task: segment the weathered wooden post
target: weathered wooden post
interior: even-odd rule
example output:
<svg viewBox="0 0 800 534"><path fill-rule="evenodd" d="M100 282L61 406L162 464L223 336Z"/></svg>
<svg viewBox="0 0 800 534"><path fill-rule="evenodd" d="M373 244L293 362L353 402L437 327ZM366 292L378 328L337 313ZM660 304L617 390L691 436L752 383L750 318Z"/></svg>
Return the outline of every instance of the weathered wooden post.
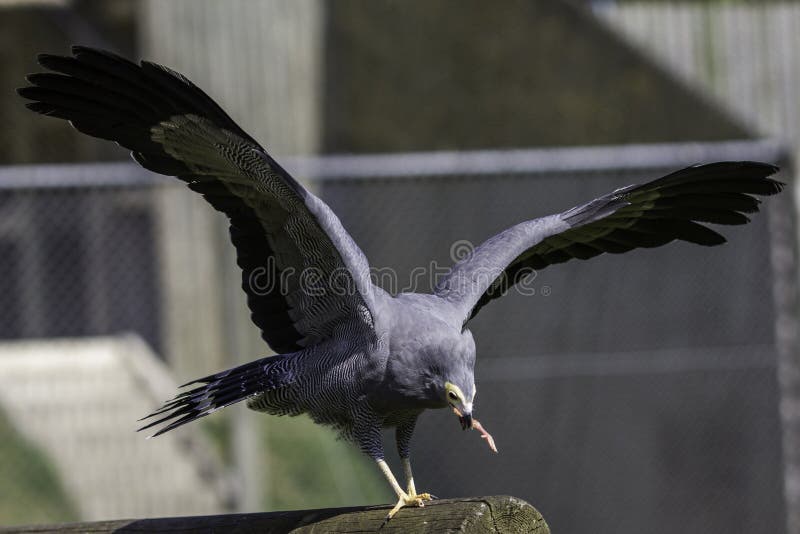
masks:
<svg viewBox="0 0 800 534"><path fill-rule="evenodd" d="M421 508L403 508L390 522L383 524L389 506L359 507L208 516L120 520L52 525L0 528L0 534L53 532L82 533L86 532L99 533L157 532L168 533L234 532L285 533L355 533L374 532L389 533L402 532L425 533L442 532L467 533L550 534L549 528L542 516L533 506L523 500L509 496L488 496L434 501Z"/></svg>

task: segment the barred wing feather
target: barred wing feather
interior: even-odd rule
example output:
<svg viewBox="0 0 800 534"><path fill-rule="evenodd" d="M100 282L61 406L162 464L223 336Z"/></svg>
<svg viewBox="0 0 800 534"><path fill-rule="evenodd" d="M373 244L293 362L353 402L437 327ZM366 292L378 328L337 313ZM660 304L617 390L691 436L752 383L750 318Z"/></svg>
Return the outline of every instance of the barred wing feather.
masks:
<svg viewBox="0 0 800 534"><path fill-rule="evenodd" d="M746 224L750 219L744 214L758 212L760 202L756 197L779 193L784 184L770 178L779 168L768 164L744 161L714 163L689 167L643 185L628 186L559 214L520 223L494 236L475 249L471 255L457 263L436 288L436 294L455 305L457 316L466 323L487 303L501 296L533 270L574 259L588 259L603 253L622 253L637 248L658 247L674 240L681 240L705 246L719 245L725 242L725 237L701 223L728 225Z"/></svg>
<svg viewBox="0 0 800 534"><path fill-rule="evenodd" d="M367 260L330 209L291 177L204 92L178 73L147 61L136 64L109 52L76 46L72 56L41 55L38 62L51 71L28 76L31 86L18 90L21 96L33 101L26 106L39 113L67 120L78 130L93 136L114 141L131 151L135 160L148 170L177 177L229 218L231 239L234 245L253 322L261 329L264 340L278 353L292 352L329 338L340 324L356 322L370 332L374 310L374 289L370 281Z"/></svg>

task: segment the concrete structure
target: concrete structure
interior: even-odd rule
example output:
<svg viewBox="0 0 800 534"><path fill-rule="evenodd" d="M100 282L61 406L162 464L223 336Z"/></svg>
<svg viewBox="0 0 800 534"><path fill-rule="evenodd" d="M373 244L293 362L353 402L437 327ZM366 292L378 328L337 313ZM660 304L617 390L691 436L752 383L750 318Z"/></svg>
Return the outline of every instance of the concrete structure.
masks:
<svg viewBox="0 0 800 534"><path fill-rule="evenodd" d="M167 370L135 335L117 338L91 338L9 342L0 345L0 405L19 432L49 455L60 474L64 486L83 518L93 520L172 514L207 514L225 511L229 492L223 470L198 426L159 440L144 440L145 436L136 433L136 420L174 392L174 384Z"/></svg>

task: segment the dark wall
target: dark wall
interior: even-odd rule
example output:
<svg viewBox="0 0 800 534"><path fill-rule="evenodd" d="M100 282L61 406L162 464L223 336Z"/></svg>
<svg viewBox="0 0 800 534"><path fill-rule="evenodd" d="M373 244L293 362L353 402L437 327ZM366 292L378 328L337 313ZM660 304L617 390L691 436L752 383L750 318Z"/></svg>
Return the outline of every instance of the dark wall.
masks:
<svg viewBox="0 0 800 534"><path fill-rule="evenodd" d="M469 148L604 144L691 140L713 140L748 137L744 128L672 79L602 26L583 8L563 1L543 0L484 2L477 0L415 0L410 2L341 0L327 4L326 66L324 108L324 152L369 152Z"/></svg>
<svg viewBox="0 0 800 534"><path fill-rule="evenodd" d="M70 9L50 7L0 9L0 116L3 122L0 131L0 164L110 160L127 158L127 152L111 143L76 134L66 121L41 119L25 108L23 99L16 95L15 89L24 86L26 74L43 70L35 63L38 53L68 54L71 44L83 44L112 49L130 56L134 33L134 20L131 16L132 0L109 0L102 2L78 2Z"/></svg>

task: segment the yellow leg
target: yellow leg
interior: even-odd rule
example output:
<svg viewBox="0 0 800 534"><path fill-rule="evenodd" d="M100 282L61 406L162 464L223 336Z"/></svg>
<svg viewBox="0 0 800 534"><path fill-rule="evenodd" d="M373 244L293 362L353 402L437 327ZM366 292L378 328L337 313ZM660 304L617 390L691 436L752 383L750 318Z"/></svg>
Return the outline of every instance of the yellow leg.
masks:
<svg viewBox="0 0 800 534"><path fill-rule="evenodd" d="M409 458L402 458L401 460L402 462L404 473L407 483L407 493L410 495L416 495L416 492L410 460ZM427 493L422 495L428 495Z"/></svg>
<svg viewBox="0 0 800 534"><path fill-rule="evenodd" d="M431 495L427 493L417 494L414 485L409 459L403 459L403 465L408 484L408 492L403 491L390 469L387 463L383 460L378 460L379 467L398 497L398 502L388 514L385 521L390 520L402 507L410 505L419 506L424 506L424 501L432 499Z"/></svg>

